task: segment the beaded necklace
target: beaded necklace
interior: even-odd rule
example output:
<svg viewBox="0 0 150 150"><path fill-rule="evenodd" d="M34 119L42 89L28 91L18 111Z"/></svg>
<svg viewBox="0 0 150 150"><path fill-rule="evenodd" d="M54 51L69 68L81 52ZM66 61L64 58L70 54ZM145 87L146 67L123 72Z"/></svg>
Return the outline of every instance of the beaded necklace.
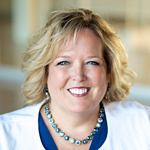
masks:
<svg viewBox="0 0 150 150"><path fill-rule="evenodd" d="M101 123L103 122L103 118L105 113L104 112L104 108L102 103L100 103L99 115L98 120L93 130L89 136L85 139L81 140L83 141L79 140L75 140L75 139L68 136L58 128L56 123L54 123L54 119L52 118L52 114L50 112L48 104L45 108L45 113L47 116L47 120L48 118L50 125L51 123L52 128L54 128L57 133L59 133L60 138L61 137L64 137L64 140L69 140L69 141L71 144L76 143L76 145L80 145L81 143L86 144L88 143L88 141L92 140L96 132L98 132L100 127L101 127Z"/></svg>

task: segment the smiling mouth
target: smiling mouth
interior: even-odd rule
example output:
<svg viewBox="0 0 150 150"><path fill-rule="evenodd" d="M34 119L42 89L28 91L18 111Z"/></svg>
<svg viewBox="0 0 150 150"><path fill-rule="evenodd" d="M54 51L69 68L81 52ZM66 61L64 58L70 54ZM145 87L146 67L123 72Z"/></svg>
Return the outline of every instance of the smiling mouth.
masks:
<svg viewBox="0 0 150 150"><path fill-rule="evenodd" d="M72 94L80 95L85 94L87 94L90 89L91 88L72 88L67 90Z"/></svg>

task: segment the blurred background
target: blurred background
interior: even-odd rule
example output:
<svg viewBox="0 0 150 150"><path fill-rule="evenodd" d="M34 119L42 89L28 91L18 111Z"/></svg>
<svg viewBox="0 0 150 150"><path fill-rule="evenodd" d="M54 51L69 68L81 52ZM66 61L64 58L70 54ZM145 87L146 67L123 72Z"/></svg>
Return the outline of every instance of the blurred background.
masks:
<svg viewBox="0 0 150 150"><path fill-rule="evenodd" d="M129 68L136 72L138 76L137 79L136 84L131 88L131 92L127 100L135 100L145 105L150 105L150 8L150 4L149 0L107 0L103 1L99 0L0 0L0 114L15 110L23 107L23 101L21 97L21 85L25 78L24 74L21 71L21 63L22 55L25 51L28 45L28 40L31 35L38 29L43 26L47 19L50 12L56 10L64 8L74 8L81 7L90 9L99 14L103 18L107 20L114 28L118 34L123 40L126 46L129 57Z"/></svg>

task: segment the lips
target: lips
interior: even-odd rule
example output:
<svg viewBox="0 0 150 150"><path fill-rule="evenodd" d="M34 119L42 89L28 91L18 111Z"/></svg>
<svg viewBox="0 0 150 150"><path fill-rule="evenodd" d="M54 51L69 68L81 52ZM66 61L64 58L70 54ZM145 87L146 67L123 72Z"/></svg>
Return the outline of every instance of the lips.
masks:
<svg viewBox="0 0 150 150"><path fill-rule="evenodd" d="M72 88L67 90L74 96L83 96L87 95L88 91L90 90L90 88L84 87L75 87L77 88Z"/></svg>

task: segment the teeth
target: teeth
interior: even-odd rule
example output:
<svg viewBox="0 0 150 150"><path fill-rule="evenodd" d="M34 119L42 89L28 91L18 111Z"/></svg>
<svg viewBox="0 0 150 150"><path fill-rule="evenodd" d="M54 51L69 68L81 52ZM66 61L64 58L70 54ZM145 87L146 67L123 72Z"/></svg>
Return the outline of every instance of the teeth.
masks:
<svg viewBox="0 0 150 150"><path fill-rule="evenodd" d="M79 89L75 88L76 89L69 89L70 92L74 94L80 94L87 93L88 89L86 88Z"/></svg>

